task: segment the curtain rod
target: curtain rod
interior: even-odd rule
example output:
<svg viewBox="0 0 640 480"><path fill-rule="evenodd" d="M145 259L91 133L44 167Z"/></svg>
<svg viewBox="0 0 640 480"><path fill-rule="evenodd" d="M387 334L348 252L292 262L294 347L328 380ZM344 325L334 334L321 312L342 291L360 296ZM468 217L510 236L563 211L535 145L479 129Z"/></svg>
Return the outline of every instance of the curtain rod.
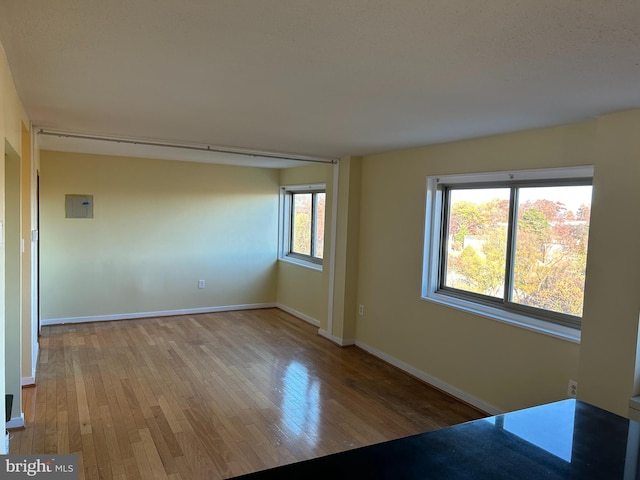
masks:
<svg viewBox="0 0 640 480"><path fill-rule="evenodd" d="M40 135L54 136L64 138L69 138L101 141L126 144L148 146L171 148L201 151L215 153L222 153L276 159L306 162L332 164L336 163L336 159L326 159L315 157L300 156L279 154L270 152L264 152L250 151L206 145L186 145L158 142L143 140L136 140L123 138L94 136L81 134L51 131L40 128L37 133Z"/></svg>

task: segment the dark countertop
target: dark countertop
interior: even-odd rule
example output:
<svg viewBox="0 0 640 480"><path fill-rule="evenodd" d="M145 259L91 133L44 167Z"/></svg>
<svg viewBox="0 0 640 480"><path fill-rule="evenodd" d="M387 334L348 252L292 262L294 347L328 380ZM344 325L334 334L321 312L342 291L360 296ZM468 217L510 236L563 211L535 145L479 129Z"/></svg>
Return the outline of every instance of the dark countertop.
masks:
<svg viewBox="0 0 640 480"><path fill-rule="evenodd" d="M502 479L534 480L549 479L602 479L606 480L638 478L638 452L640 444L640 424L580 401L565 400L404 438L279 467L243 476L247 479L325 478L333 480L340 479L483 479L497 480Z"/></svg>

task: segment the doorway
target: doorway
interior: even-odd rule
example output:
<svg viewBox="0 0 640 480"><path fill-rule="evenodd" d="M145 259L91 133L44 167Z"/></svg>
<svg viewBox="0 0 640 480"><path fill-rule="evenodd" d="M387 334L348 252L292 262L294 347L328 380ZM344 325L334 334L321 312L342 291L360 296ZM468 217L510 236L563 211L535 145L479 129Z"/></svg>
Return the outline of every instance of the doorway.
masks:
<svg viewBox="0 0 640 480"><path fill-rule="evenodd" d="M20 203L21 199L20 178L20 157L9 143L5 141L5 176L4 189L5 193L4 246L4 272L5 291L4 304L5 326L5 393L13 396L13 405L11 413L11 420L7 423L7 427L21 427L24 423L21 411L21 372L22 354L21 349L22 339L21 296L21 214Z"/></svg>

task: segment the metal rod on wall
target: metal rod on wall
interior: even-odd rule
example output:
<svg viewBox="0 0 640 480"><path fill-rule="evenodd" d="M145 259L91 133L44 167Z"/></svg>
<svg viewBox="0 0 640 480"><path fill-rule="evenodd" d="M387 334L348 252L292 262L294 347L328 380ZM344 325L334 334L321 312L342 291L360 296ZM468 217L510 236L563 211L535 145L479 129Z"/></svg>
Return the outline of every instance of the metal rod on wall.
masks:
<svg viewBox="0 0 640 480"><path fill-rule="evenodd" d="M71 133L51 131L43 129L39 129L37 133L41 135L55 136L62 138L69 138L119 143L135 145L171 148L201 151L215 153L221 153L258 157L305 162L331 164L336 163L336 159L326 159L315 157L301 156L280 154L269 152L250 151L206 145L189 145L175 144L142 140L137 140L113 137L105 137Z"/></svg>

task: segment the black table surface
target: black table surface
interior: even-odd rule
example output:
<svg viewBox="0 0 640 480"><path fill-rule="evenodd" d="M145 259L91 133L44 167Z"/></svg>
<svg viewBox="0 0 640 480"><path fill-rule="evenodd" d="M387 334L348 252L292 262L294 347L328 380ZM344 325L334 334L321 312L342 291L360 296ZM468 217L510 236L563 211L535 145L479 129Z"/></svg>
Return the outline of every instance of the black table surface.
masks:
<svg viewBox="0 0 640 480"><path fill-rule="evenodd" d="M235 478L254 479L326 478L331 479L515 479L522 480L561 479L639 479L638 456L640 445L640 424L580 401L565 400L395 440L257 472Z"/></svg>

